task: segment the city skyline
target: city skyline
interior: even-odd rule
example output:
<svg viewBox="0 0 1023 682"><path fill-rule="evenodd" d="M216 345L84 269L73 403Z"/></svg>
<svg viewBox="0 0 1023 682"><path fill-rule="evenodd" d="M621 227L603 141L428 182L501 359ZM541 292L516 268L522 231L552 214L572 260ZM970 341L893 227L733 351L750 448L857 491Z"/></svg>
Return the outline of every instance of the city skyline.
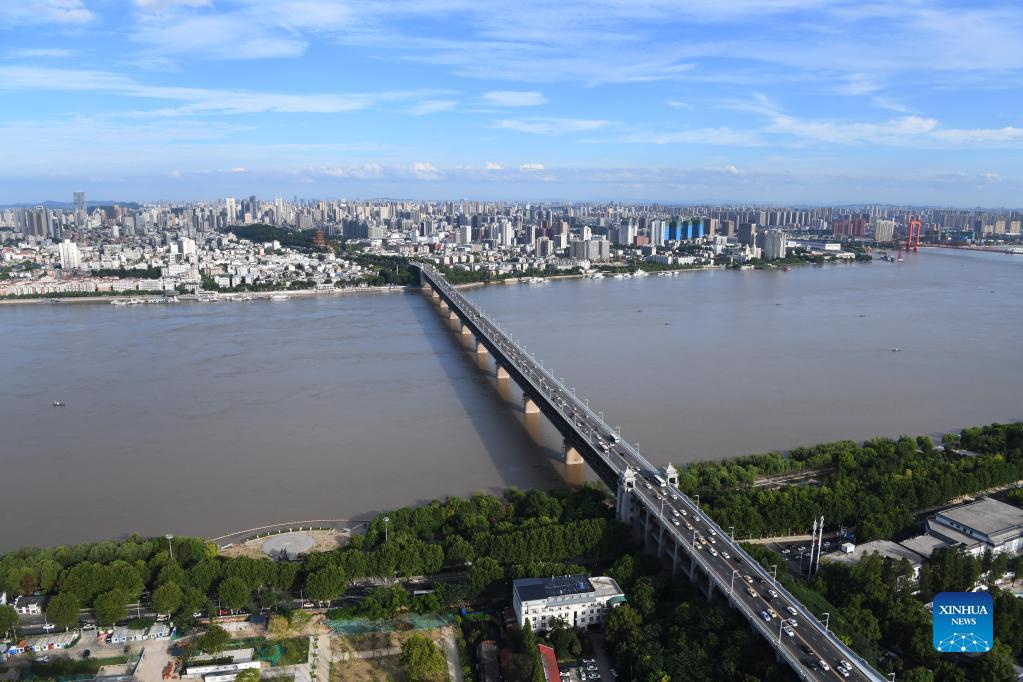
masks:
<svg viewBox="0 0 1023 682"><path fill-rule="evenodd" d="M941 2L857 4L821 1L566 3L554 9L531 3L491 7L451 0L415 3L348 3L325 0L133 0L36 0L0 8L0 89L8 106L0 117L5 147L0 196L2 204L66 201L73 191L124 201L207 200L222 196L383 197L698 203L869 204L1012 207L1023 184L1023 134L1018 87L1023 52L1014 38L1023 28L1023 10L1007 3L964 4Z"/></svg>

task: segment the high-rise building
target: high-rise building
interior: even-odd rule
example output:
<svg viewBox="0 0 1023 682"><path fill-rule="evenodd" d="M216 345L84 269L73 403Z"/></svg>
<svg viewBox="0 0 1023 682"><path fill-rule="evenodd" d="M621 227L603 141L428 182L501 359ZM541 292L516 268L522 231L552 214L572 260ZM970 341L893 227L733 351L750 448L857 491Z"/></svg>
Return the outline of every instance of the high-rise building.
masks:
<svg viewBox="0 0 1023 682"><path fill-rule="evenodd" d="M86 201L84 192L77 191L73 193L73 197L76 217L80 224L84 222L87 214L86 209Z"/></svg>
<svg viewBox="0 0 1023 682"><path fill-rule="evenodd" d="M787 239L786 235L783 231L772 229L763 233L762 252L762 258L766 260L772 260L784 258L786 254Z"/></svg>
<svg viewBox="0 0 1023 682"><path fill-rule="evenodd" d="M746 222L739 225L738 239L740 244L744 246L755 246L757 228L757 223L752 223Z"/></svg>
<svg viewBox="0 0 1023 682"><path fill-rule="evenodd" d="M58 245L58 250L61 262L61 266L62 270L72 270L80 268L81 264L80 252L77 244L66 239Z"/></svg>
<svg viewBox="0 0 1023 682"><path fill-rule="evenodd" d="M873 237L876 242L891 242L894 238L894 234L895 220L875 219L873 222Z"/></svg>

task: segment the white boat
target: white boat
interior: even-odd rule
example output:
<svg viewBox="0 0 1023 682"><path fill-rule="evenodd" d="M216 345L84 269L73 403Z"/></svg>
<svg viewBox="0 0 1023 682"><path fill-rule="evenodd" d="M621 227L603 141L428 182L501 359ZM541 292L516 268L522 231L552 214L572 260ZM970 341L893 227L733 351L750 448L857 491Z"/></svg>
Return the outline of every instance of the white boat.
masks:
<svg viewBox="0 0 1023 682"><path fill-rule="evenodd" d="M286 300L290 297L286 294L282 293L274 293L269 296L269 300L274 301Z"/></svg>

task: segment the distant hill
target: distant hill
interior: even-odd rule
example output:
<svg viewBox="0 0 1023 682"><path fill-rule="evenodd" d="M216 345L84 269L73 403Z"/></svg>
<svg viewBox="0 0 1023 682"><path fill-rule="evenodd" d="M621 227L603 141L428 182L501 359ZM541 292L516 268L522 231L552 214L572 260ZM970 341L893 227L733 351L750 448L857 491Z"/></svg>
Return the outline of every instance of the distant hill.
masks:
<svg viewBox="0 0 1023 682"><path fill-rule="evenodd" d="M34 208L40 206L51 209L57 209L70 210L74 208L74 202L65 202L48 200L41 202L17 203L0 205L0 208ZM127 208L136 209L140 206L137 202L133 202L104 200L97 201L91 200L87 200L87 209L111 207L115 204Z"/></svg>

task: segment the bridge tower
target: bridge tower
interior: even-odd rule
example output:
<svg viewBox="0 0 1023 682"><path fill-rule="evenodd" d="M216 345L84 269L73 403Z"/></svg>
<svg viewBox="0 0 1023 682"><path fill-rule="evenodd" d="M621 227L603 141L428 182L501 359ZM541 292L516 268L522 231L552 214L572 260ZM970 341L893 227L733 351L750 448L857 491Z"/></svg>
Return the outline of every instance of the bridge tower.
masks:
<svg viewBox="0 0 1023 682"><path fill-rule="evenodd" d="M616 512L618 520L624 523L629 524L632 518L632 495L636 487L636 472L631 466L627 466L620 476L616 494Z"/></svg>
<svg viewBox="0 0 1023 682"><path fill-rule="evenodd" d="M679 482L679 474L677 469L669 462L666 466L662 468L662 473L664 478L669 485L677 487Z"/></svg>
<svg viewBox="0 0 1023 682"><path fill-rule="evenodd" d="M908 229L909 228L906 245L906 249L907 253L911 250L918 252L919 248L922 224L919 219L914 218L909 221Z"/></svg>

